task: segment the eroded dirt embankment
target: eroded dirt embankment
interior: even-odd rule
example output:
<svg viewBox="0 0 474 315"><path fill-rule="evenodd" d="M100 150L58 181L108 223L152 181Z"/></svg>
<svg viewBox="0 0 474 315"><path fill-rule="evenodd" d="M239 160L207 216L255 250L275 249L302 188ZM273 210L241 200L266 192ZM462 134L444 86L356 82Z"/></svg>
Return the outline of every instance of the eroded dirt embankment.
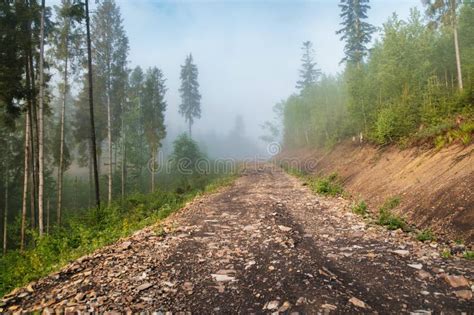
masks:
<svg viewBox="0 0 474 315"><path fill-rule="evenodd" d="M381 149L368 145L362 145L358 143L347 142L337 146L330 151L302 149L298 150L286 150L278 156L278 160L288 159L299 164L305 170L317 175L335 172L342 178L345 189L355 198L362 198L367 202L372 211L377 211L387 198L394 196L401 196L401 204L395 211L406 218L408 222L416 225L421 228L430 228L438 234L443 235L454 240L461 239L468 243L474 242L474 145L464 146L451 146L441 150L414 148L402 150L395 147L390 147Z"/></svg>

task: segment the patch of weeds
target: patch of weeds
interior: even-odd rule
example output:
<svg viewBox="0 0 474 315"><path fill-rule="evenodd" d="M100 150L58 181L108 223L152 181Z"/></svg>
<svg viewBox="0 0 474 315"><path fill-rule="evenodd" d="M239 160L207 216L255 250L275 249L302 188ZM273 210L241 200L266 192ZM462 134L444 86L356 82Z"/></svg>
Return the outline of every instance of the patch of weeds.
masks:
<svg viewBox="0 0 474 315"><path fill-rule="evenodd" d="M334 196L341 195L344 191L340 181L337 173L333 173L328 176L321 177L311 181L311 188L317 193L329 196Z"/></svg>
<svg viewBox="0 0 474 315"><path fill-rule="evenodd" d="M164 229L161 225L156 226L153 230L153 231L156 236L163 237L167 234L166 233Z"/></svg>
<svg viewBox="0 0 474 315"><path fill-rule="evenodd" d="M367 215L368 208L366 202L363 200L361 200L357 203L353 203L351 208L353 213L360 215L364 217Z"/></svg>
<svg viewBox="0 0 474 315"><path fill-rule="evenodd" d="M434 235L430 229L424 229L417 234L416 239L422 242L428 241L432 241L435 240L435 236Z"/></svg>
<svg viewBox="0 0 474 315"><path fill-rule="evenodd" d="M385 202L379 210L378 224L385 226L390 230L395 230L399 228L406 232L410 230L404 219L392 213L391 210L397 207L400 203L400 197L396 196L385 201Z"/></svg>
<svg viewBox="0 0 474 315"><path fill-rule="evenodd" d="M467 251L463 254L463 258L470 260L474 260L474 251Z"/></svg>
<svg viewBox="0 0 474 315"><path fill-rule="evenodd" d="M441 253L441 257L444 259L448 259L452 257L452 255L449 249L445 249L447 250L443 250Z"/></svg>

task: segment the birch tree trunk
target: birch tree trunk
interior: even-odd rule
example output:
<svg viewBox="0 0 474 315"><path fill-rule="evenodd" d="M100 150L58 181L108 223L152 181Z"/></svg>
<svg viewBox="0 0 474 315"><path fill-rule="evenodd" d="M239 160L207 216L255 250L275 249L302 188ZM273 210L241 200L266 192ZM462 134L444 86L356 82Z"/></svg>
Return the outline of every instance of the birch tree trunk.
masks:
<svg viewBox="0 0 474 315"><path fill-rule="evenodd" d="M43 217L44 207L43 203L44 183L44 147L43 149L44 133L43 111L44 103L44 31L45 9L45 0L42 0L41 18L40 25L40 44L39 79L39 102L38 125L39 139L38 146L38 156L39 160L38 175L39 179L38 188L38 222L39 232L40 238L44 234Z"/></svg>
<svg viewBox="0 0 474 315"><path fill-rule="evenodd" d="M24 155L24 170L23 193L22 200L21 223L21 233L20 246L20 250L24 250L25 240L26 217L27 207L28 178L29 170L29 151L30 153L29 145L30 139L29 141L30 129L30 121L28 113L25 113L25 132Z"/></svg>
<svg viewBox="0 0 474 315"><path fill-rule="evenodd" d="M463 90L463 83L461 65L460 52L458 40L458 33L456 24L455 23L457 22L452 22L454 23L453 28L454 26L454 40L456 59L457 72L458 80L458 86L460 90Z"/></svg>

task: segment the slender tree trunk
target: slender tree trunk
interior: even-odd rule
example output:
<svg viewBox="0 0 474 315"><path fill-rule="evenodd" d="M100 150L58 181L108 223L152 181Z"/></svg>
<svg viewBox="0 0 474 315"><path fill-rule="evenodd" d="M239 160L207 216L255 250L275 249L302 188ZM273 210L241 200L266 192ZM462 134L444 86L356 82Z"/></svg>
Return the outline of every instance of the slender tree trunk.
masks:
<svg viewBox="0 0 474 315"><path fill-rule="evenodd" d="M445 85L447 89L448 87L448 77L447 70L445 67Z"/></svg>
<svg viewBox="0 0 474 315"><path fill-rule="evenodd" d="M192 124L189 120L188 125L188 129L190 138L192 138Z"/></svg>
<svg viewBox="0 0 474 315"><path fill-rule="evenodd" d="M30 150L29 145L30 139L29 141L30 129L30 118L27 112L25 114L25 132L24 155L24 171L23 192L22 201L21 224L21 232L20 249L24 251L25 239L26 218L27 206L27 197L28 185L29 163L29 154Z"/></svg>
<svg viewBox="0 0 474 315"><path fill-rule="evenodd" d="M30 116L29 120L30 124L30 149L29 147L30 152L29 156L30 162L30 185L31 189L30 190L30 205L31 229L36 229L36 188L35 173L36 175L35 162L35 156L33 136L32 130L33 128L33 120L31 116L31 110L30 112Z"/></svg>
<svg viewBox="0 0 474 315"><path fill-rule="evenodd" d="M89 153L90 151L89 158L89 164L88 162L89 170L89 199L88 204L89 208L90 208L92 204L93 194L94 196L94 191L93 186L94 188L93 179L93 162L92 151L90 148Z"/></svg>
<svg viewBox="0 0 474 315"><path fill-rule="evenodd" d="M43 219L44 207L43 203L44 199L44 150L43 146L44 136L44 123L43 119L44 97L44 31L45 9L45 0L42 0L42 5L40 27L40 48L39 81L39 118L38 122L39 140L38 157L39 155L39 166L38 173L39 177L38 192L38 215L39 231L39 235L42 236L44 232Z"/></svg>
<svg viewBox="0 0 474 315"><path fill-rule="evenodd" d="M48 196L47 202L47 206L46 221L46 234L49 234L50 226L50 200Z"/></svg>
<svg viewBox="0 0 474 315"><path fill-rule="evenodd" d="M9 182L8 169L8 165L6 165L5 174L5 199L4 216L4 220L3 239L3 254L5 255L7 251L7 240L8 232L7 234L8 226L8 188Z"/></svg>
<svg viewBox="0 0 474 315"><path fill-rule="evenodd" d="M36 151L35 140L35 135L38 141L37 135L38 135L35 122L37 117L36 112L36 97L35 80L33 62L33 58L30 50L28 53L29 64L28 69L29 75L26 76L26 80L30 82L28 86L30 87L29 94L30 99L28 114L29 115L30 131L30 153L29 157L31 162L31 176L30 193L31 201L30 199L31 209L31 220L30 224L32 229L36 229L36 212L35 208L36 204L37 176L37 167L38 163Z"/></svg>
<svg viewBox="0 0 474 315"><path fill-rule="evenodd" d="M64 166L64 142L65 112L67 98L68 88L68 40L66 37L66 45L65 49L66 51L64 63L64 75L63 100L61 110L60 133L60 152L59 156L58 177L57 202L57 225L60 226L61 222L62 195L63 178Z"/></svg>
<svg viewBox="0 0 474 315"><path fill-rule="evenodd" d="M32 161L31 169L32 175L32 182L31 184L32 188L30 194L32 199L31 204L32 218L31 223L32 229L36 228L36 207L38 183L39 182L38 173L39 158L37 146L39 143L38 117L36 107L36 87L34 62L32 42L32 35L31 24L34 22L30 19L27 24L29 39L28 48L26 54L29 64L28 68L29 78L30 83L29 87L30 99L31 103L30 108L30 131L31 153L30 157ZM31 2L30 0L30 11L32 11Z"/></svg>
<svg viewBox="0 0 474 315"><path fill-rule="evenodd" d="M126 170L126 142L125 140L126 134L124 130L124 121L123 116L121 120L122 144L122 149L121 178L121 197L123 201L125 194Z"/></svg>
<svg viewBox="0 0 474 315"><path fill-rule="evenodd" d="M100 208L100 203L99 180L98 176L97 153L96 141L95 128L94 116L93 97L93 85L92 62L91 45L90 26L90 22L88 0L85 0L86 18L87 40L88 67L89 99L90 120L91 126L91 141L92 153L94 169L94 178L95 190L96 204L97 208Z"/></svg>
<svg viewBox="0 0 474 315"><path fill-rule="evenodd" d="M457 74L458 78L458 86L460 90L463 90L463 83L461 65L460 52L458 40L458 33L456 24L454 24L454 41L456 57Z"/></svg>
<svg viewBox="0 0 474 315"><path fill-rule="evenodd" d="M153 193L155 189L155 157L155 149L152 149L152 159L151 180L151 192Z"/></svg>
<svg viewBox="0 0 474 315"><path fill-rule="evenodd" d="M113 155L112 148L112 143L111 122L111 109L110 92L110 88L108 85L107 98L107 126L108 148L109 157L108 174L108 203L109 207L111 205L112 197L112 182L113 164L112 153Z"/></svg>

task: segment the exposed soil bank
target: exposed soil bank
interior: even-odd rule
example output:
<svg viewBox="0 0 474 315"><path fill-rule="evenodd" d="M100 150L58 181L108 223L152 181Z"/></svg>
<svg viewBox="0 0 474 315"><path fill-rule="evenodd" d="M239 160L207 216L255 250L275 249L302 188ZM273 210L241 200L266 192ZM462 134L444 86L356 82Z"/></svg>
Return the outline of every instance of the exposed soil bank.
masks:
<svg viewBox="0 0 474 315"><path fill-rule="evenodd" d="M367 202L372 211L376 211L383 204L386 199L397 195L401 197L401 204L395 211L406 218L408 222L416 225L421 228L430 228L438 234L446 236L454 240L461 239L470 244L474 241L474 145L464 146L451 146L441 150L414 148L401 150L395 147L377 148L368 144L363 145L347 142L337 146L330 151L304 149L298 150L285 150L278 156L278 160L289 159L304 169L316 175L320 175L336 172L342 178L345 189L351 193L354 198L362 198Z"/></svg>

